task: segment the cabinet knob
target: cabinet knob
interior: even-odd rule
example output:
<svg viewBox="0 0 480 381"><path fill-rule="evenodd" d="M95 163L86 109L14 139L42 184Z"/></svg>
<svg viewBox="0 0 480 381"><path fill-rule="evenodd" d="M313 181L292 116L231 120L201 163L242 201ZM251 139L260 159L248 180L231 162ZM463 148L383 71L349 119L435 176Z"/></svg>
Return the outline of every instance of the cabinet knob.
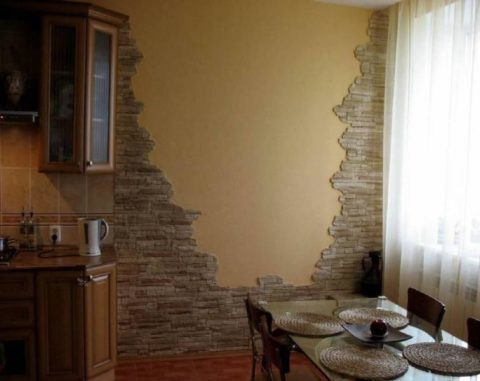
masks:
<svg viewBox="0 0 480 381"><path fill-rule="evenodd" d="M86 163L87 166L92 166L93 165L93 161L92 160L88 160Z"/></svg>
<svg viewBox="0 0 480 381"><path fill-rule="evenodd" d="M81 287L82 287L86 286L89 282L93 280L93 276L91 275L87 275L89 276L81 277L77 278L77 284Z"/></svg>

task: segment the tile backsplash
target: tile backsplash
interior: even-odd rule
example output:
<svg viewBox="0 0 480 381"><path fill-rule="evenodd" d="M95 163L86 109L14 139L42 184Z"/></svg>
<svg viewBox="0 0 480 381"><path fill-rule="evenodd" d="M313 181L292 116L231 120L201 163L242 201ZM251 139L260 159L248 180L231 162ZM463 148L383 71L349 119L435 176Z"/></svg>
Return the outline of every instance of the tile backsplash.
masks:
<svg viewBox="0 0 480 381"><path fill-rule="evenodd" d="M113 174L88 175L74 174L42 173L38 172L39 160L38 144L39 140L39 127L28 125L11 125L5 124L0 126L0 234L18 238L20 234L18 225L21 219L22 210L29 211L33 210L39 222L40 240L45 244L49 244L49 225L61 225L62 240L61 244L77 244L77 218L84 217L104 217L109 223L111 228L109 236L105 243L113 243Z"/></svg>

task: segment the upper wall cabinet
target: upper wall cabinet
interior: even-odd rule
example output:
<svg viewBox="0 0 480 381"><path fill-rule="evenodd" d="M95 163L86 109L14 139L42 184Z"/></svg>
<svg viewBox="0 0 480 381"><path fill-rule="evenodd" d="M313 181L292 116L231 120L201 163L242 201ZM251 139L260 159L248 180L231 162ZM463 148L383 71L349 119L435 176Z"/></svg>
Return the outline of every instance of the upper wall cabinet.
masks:
<svg viewBox="0 0 480 381"><path fill-rule="evenodd" d="M104 22L76 17L52 16L45 16L43 20L43 42L42 99L40 112L43 135L43 158L41 167L42 171L91 172L111 172L114 168L115 95L117 48L117 28Z"/></svg>
<svg viewBox="0 0 480 381"><path fill-rule="evenodd" d="M8 1L0 6L22 13L33 14L39 18L42 30L41 47L41 64L39 100L39 116L42 142L40 170L46 172L112 172L114 168L114 148L118 27L125 22L126 16L88 4L64 1L27 1L22 2Z"/></svg>

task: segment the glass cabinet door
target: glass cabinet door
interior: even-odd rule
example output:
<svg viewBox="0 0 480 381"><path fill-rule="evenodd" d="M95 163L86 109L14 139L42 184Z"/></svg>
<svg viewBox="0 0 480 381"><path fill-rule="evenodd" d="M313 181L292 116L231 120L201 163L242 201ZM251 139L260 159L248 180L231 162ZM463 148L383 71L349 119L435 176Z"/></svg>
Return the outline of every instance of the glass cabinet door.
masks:
<svg viewBox="0 0 480 381"><path fill-rule="evenodd" d="M113 149L114 143L115 109L116 97L115 98L117 42L117 28L100 22L91 20L89 24L89 52L87 80L87 95L86 152L86 172L108 172L113 171L114 165Z"/></svg>
<svg viewBox="0 0 480 381"><path fill-rule="evenodd" d="M83 171L83 160L82 147L84 119L84 87L85 71L84 67L86 43L85 31L86 23L85 19L56 16L49 16L44 18L44 37L43 62L44 66L43 75L42 106L41 110L42 126L44 133L43 162L42 169L58 171Z"/></svg>

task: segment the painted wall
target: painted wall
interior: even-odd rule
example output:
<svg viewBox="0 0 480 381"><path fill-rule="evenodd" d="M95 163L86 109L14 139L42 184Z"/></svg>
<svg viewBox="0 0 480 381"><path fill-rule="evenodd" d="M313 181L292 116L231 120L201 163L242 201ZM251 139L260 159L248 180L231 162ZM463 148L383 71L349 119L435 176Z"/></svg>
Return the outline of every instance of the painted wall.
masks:
<svg viewBox="0 0 480 381"><path fill-rule="evenodd" d="M335 214L339 212L338 193L332 189L329 181L345 154L337 142L345 127L332 112L332 108L341 102L352 79L359 74L359 65L353 54L354 47L367 41L366 29L370 11L303 0L136 0L96 0L95 3L130 15L133 34L144 57L134 83L137 98L146 104L141 122L151 133L157 145L150 159L164 171L174 187L174 200L181 206L202 211L202 215L195 224L195 235L201 250L217 255L219 265L218 280L221 285L253 285L259 275L276 274L295 284L308 284L321 251L332 241L326 232Z"/></svg>

